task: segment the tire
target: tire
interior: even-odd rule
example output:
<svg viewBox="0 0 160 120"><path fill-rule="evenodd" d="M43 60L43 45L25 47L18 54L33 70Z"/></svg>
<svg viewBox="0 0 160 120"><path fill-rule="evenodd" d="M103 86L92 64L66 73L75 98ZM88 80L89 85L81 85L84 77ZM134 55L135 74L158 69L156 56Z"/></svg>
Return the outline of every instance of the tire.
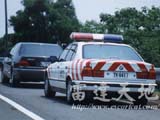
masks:
<svg viewBox="0 0 160 120"><path fill-rule="evenodd" d="M55 97L56 92L51 90L51 87L48 79L46 77L44 87L44 91L45 97L49 98L53 97L51 98Z"/></svg>
<svg viewBox="0 0 160 120"><path fill-rule="evenodd" d="M142 99L136 99L136 102L135 100L134 105L141 105L142 106L147 105L148 101L145 97L140 98Z"/></svg>
<svg viewBox="0 0 160 120"><path fill-rule="evenodd" d="M70 79L67 83L66 88L66 96L67 102L68 104L72 104L74 102L72 96L72 88L71 81Z"/></svg>
<svg viewBox="0 0 160 120"><path fill-rule="evenodd" d="M15 78L14 73L12 72L10 80L10 83L11 87L18 87L20 83L20 81L19 80Z"/></svg>

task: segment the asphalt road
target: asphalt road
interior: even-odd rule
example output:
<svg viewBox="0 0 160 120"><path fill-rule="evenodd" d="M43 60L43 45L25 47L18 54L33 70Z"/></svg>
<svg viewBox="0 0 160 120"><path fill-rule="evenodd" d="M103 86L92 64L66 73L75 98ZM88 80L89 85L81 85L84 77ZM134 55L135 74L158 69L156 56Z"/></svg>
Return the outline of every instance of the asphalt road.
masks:
<svg viewBox="0 0 160 120"><path fill-rule="evenodd" d="M88 103L84 105L89 106L89 108L85 107L85 109L74 109L76 105L68 105L65 100L65 96L61 94L56 94L58 95L54 98L50 99L44 97L43 88L42 90L43 86L42 84L24 84L19 88L12 88L8 85L4 85L0 84L0 94L14 101L35 114L46 120L102 120L106 119L111 120L138 120L136 119L145 120L158 120L160 117L160 110L156 109L146 109L134 110L129 108L127 109L118 109L114 107L105 108L101 109L95 108L90 104ZM5 102L1 100L0 101L0 119L5 120L30 120L31 118L16 109ZM93 102L94 106L98 106L100 104L98 103L94 103ZM112 106L116 106L115 105L115 103L112 103ZM121 105L118 103L116 103L116 105ZM106 107L109 104L105 104ZM100 105L103 106L103 104Z"/></svg>

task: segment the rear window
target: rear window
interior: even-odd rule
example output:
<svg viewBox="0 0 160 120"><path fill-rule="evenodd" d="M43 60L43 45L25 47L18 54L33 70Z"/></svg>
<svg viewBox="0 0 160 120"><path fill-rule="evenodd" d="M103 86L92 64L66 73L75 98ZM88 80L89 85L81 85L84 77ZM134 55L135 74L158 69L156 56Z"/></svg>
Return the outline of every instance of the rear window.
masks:
<svg viewBox="0 0 160 120"><path fill-rule="evenodd" d="M131 48L127 46L120 46L112 45L100 44L96 45L94 44L90 44L88 45L84 45L83 50L83 58L88 59L114 59L129 60L143 61L141 57Z"/></svg>
<svg viewBox="0 0 160 120"><path fill-rule="evenodd" d="M55 56L59 57L60 53L61 55L62 49L61 47L57 45L52 45L48 44L44 45L46 44L22 44L20 51L20 53L18 54L25 56L36 56L34 57L39 56Z"/></svg>

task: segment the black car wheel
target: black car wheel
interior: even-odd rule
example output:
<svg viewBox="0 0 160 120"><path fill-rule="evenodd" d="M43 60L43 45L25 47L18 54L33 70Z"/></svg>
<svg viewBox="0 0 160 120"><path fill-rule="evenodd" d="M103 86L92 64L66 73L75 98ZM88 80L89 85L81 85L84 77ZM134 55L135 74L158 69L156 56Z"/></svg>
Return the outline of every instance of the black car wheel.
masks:
<svg viewBox="0 0 160 120"><path fill-rule="evenodd" d="M45 96L49 98L51 97L55 97L56 92L51 90L51 87L48 79L47 78L45 79L44 92Z"/></svg>
<svg viewBox="0 0 160 120"><path fill-rule="evenodd" d="M68 103L71 104L73 103L72 92L72 88L71 81L68 81L67 85L66 86L66 98Z"/></svg>
<svg viewBox="0 0 160 120"><path fill-rule="evenodd" d="M134 105L143 105L141 106L147 105L148 101L145 97L146 96L142 97L141 99L136 99L136 102L135 100Z"/></svg>
<svg viewBox="0 0 160 120"><path fill-rule="evenodd" d="M12 72L10 80L10 85L13 87L18 87L20 83L20 81L19 80L15 78L14 73Z"/></svg>

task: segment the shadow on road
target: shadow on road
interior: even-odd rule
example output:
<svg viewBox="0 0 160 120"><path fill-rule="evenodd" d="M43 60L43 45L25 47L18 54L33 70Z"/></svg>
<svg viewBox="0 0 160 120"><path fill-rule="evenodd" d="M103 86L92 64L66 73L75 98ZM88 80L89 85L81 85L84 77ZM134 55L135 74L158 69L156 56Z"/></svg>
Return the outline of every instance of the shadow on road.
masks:
<svg viewBox="0 0 160 120"><path fill-rule="evenodd" d="M21 83L16 87L14 88L21 88L24 89L22 88L33 89L43 89L44 87L44 83L29 83L25 82L27 83ZM5 83L5 85L3 82L3 86L4 85L8 87L11 87L9 83Z"/></svg>
<svg viewBox="0 0 160 120"><path fill-rule="evenodd" d="M22 88L35 89L43 89L44 87L44 83L22 83L17 87Z"/></svg>
<svg viewBox="0 0 160 120"><path fill-rule="evenodd" d="M99 101L93 100L86 100L82 102L76 102L72 104L68 104L66 100L66 97L65 96L57 95L53 98L46 98L49 99L57 103L58 103L70 106L73 108L74 105L74 108L77 107L76 109L81 109L82 106L82 109L89 109L87 108L92 109L114 109L129 110L155 110L159 109L159 106L157 105L149 105L151 104L146 105L142 106L144 105L137 105L129 104L121 102L114 101L106 102ZM45 96L40 96L43 97Z"/></svg>

